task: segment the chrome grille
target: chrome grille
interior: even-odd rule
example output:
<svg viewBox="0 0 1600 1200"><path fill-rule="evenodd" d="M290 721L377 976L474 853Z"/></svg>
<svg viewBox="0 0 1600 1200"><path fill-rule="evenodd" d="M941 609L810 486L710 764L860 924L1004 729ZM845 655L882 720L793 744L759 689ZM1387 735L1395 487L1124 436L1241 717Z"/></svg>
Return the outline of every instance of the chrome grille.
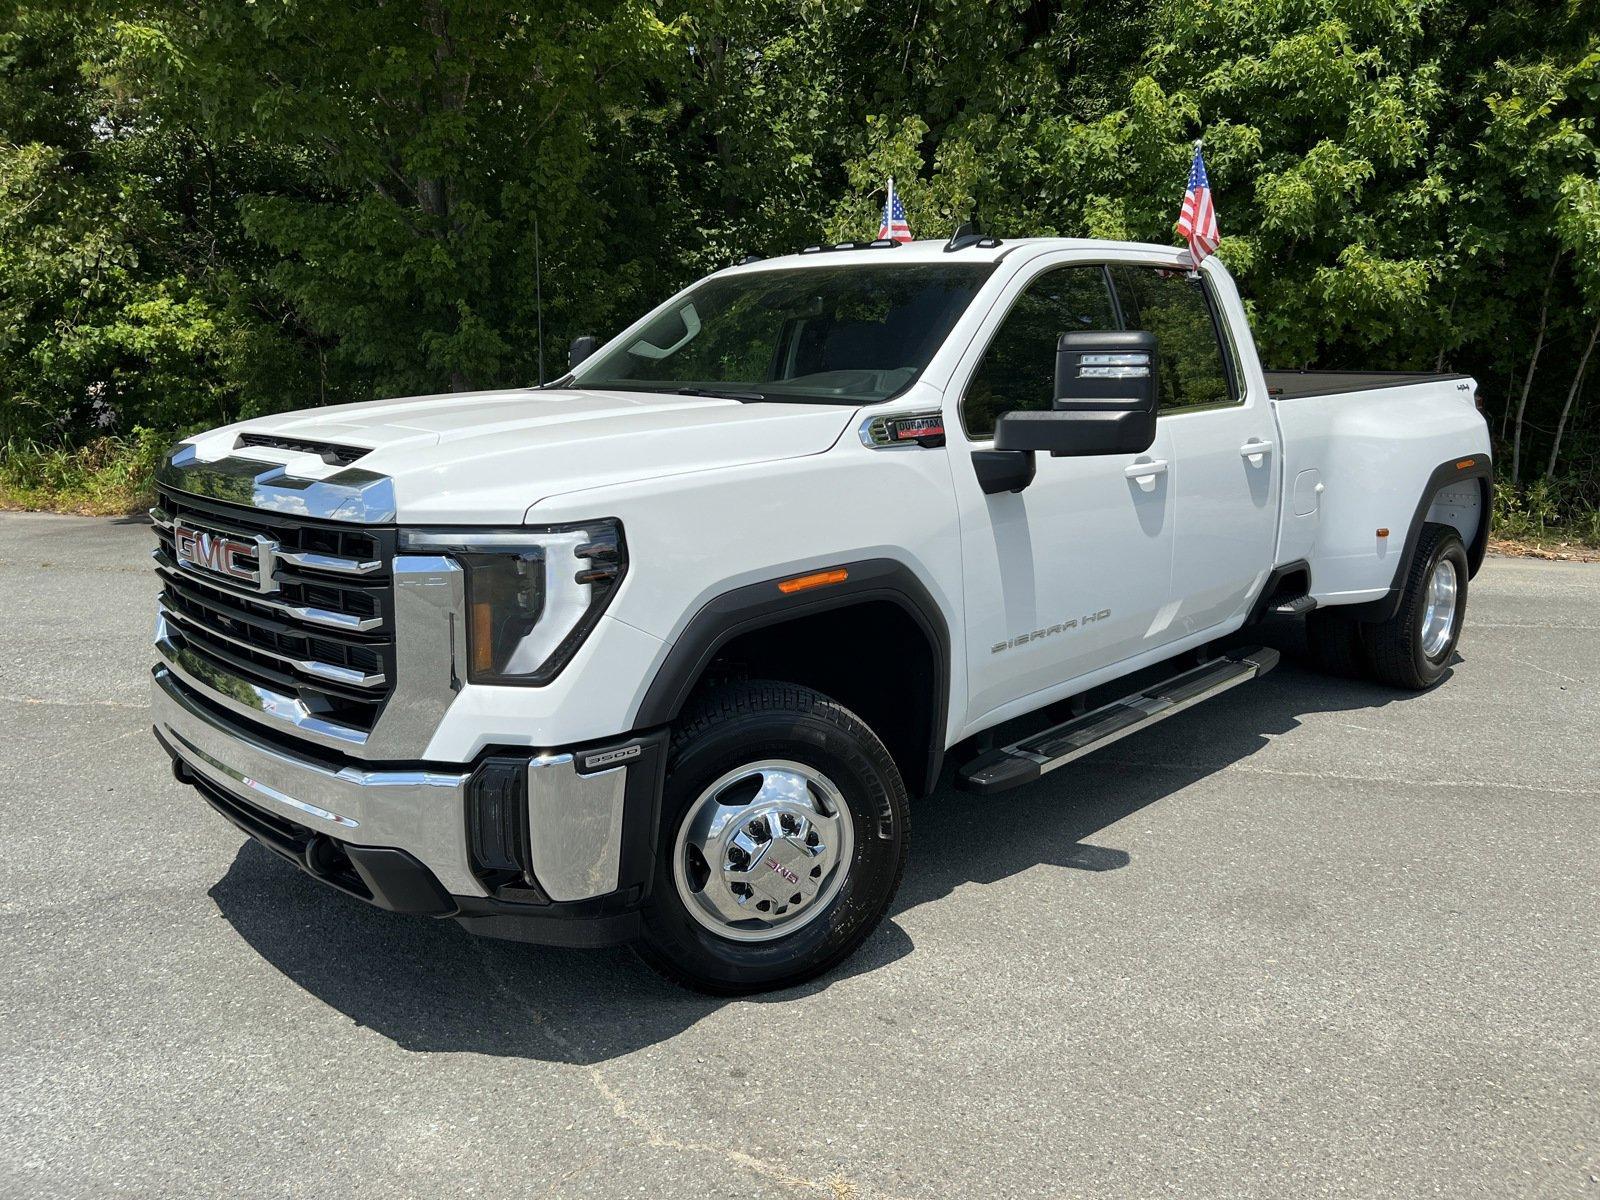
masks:
<svg viewBox="0 0 1600 1200"><path fill-rule="evenodd" d="M393 688L395 675L393 565L395 534L391 528L355 527L211 502L163 487L153 513L158 539L155 560L162 579L161 605L170 636L181 649L246 682L295 699L319 719L353 731L370 732ZM270 565L277 589L261 593L217 574L179 562L174 542L175 524L249 540L263 535L276 544Z"/></svg>

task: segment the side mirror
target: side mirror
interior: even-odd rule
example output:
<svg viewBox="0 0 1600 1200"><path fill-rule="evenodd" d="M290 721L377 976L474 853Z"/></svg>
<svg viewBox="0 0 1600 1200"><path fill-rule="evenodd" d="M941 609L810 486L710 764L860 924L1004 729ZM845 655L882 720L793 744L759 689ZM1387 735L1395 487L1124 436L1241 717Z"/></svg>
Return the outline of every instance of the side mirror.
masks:
<svg viewBox="0 0 1600 1200"><path fill-rule="evenodd" d="M599 338L593 335L582 335L573 339L569 348L569 368L575 368L598 349L600 344Z"/></svg>
<svg viewBox="0 0 1600 1200"><path fill-rule="evenodd" d="M1056 360L1054 409L1047 411L1018 411L1005 414L996 425L995 450L1032 452L1047 451L1054 457L1141 453L1155 442L1159 368L1155 335L1145 331L1065 332L1059 339Z"/></svg>
<svg viewBox="0 0 1600 1200"><path fill-rule="evenodd" d="M995 426L994 449L973 451L974 467L984 494L1024 490L1034 479L1034 454L1043 451L1055 457L1142 453L1155 442L1159 389L1159 364L1155 335L1144 331L1065 332L1058 340L1053 409L1046 411L1015 411L1004 414Z"/></svg>

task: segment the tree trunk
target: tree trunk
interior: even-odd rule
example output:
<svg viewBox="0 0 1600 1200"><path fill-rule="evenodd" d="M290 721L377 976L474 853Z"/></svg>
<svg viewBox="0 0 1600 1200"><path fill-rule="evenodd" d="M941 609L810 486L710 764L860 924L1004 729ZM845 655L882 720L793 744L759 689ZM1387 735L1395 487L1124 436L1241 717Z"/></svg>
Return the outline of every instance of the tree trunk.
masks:
<svg viewBox="0 0 1600 1200"><path fill-rule="evenodd" d="M1513 438L1512 484L1520 483L1520 461L1524 416L1537 364L1545 337L1547 325L1550 292L1562 252L1558 247L1553 259L1543 291L1537 335L1515 414Z"/></svg>
<svg viewBox="0 0 1600 1200"><path fill-rule="evenodd" d="M1600 333L1600 318L1597 318L1564 403L1558 422L1545 474L1547 479L1553 478L1564 430L1575 401L1581 390L1590 357Z"/></svg>
<svg viewBox="0 0 1600 1200"><path fill-rule="evenodd" d="M1447 310L1445 335L1438 350L1434 366L1434 372L1438 373L1443 371L1446 354L1451 338L1451 333L1458 296L1458 291L1453 291L1450 303Z"/></svg>

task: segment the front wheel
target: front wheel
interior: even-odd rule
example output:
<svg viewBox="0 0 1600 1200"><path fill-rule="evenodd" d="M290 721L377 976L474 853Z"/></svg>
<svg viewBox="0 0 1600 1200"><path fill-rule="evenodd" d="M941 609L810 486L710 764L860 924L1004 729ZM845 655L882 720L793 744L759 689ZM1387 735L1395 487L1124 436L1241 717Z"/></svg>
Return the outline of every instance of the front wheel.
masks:
<svg viewBox="0 0 1600 1200"><path fill-rule="evenodd" d="M852 952L882 920L901 880L908 849L908 799L895 763L874 733L852 712L817 691L782 682L750 682L725 687L710 693L678 722L672 739L654 884L644 914L640 955L668 977L702 991L731 994L791 986L826 971Z"/></svg>
<svg viewBox="0 0 1600 1200"><path fill-rule="evenodd" d="M1411 691L1432 687L1444 675L1459 639L1466 606L1469 566L1460 535L1450 526L1430 524L1424 526L1405 582L1398 611L1392 619L1368 627L1367 639L1373 676L1381 682Z"/></svg>

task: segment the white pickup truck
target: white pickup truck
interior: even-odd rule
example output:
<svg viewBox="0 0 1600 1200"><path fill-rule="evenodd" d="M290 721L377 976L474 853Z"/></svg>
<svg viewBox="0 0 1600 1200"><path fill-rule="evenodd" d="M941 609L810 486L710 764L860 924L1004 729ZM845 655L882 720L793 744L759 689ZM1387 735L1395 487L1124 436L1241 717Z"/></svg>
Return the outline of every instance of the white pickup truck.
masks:
<svg viewBox="0 0 1600 1200"><path fill-rule="evenodd" d="M956 785L989 793L1017 785L1271 669L1277 653L1216 646L1267 613L1307 617L1310 652L1327 667L1415 690L1446 674L1489 529L1489 438L1469 377L1263 371L1234 283L1220 262L1162 246L1061 239L998 240L964 232L945 243L828 245L713 273L601 346L579 338L570 375L545 387L379 401L251 420L183 441L159 473L154 730L179 776L254 839L335 888L394 911L453 918L475 933L558 944L635 943L650 962L685 984L722 993L786 986L828 969L858 946L887 912L907 861L907 807L951 769Z"/></svg>

